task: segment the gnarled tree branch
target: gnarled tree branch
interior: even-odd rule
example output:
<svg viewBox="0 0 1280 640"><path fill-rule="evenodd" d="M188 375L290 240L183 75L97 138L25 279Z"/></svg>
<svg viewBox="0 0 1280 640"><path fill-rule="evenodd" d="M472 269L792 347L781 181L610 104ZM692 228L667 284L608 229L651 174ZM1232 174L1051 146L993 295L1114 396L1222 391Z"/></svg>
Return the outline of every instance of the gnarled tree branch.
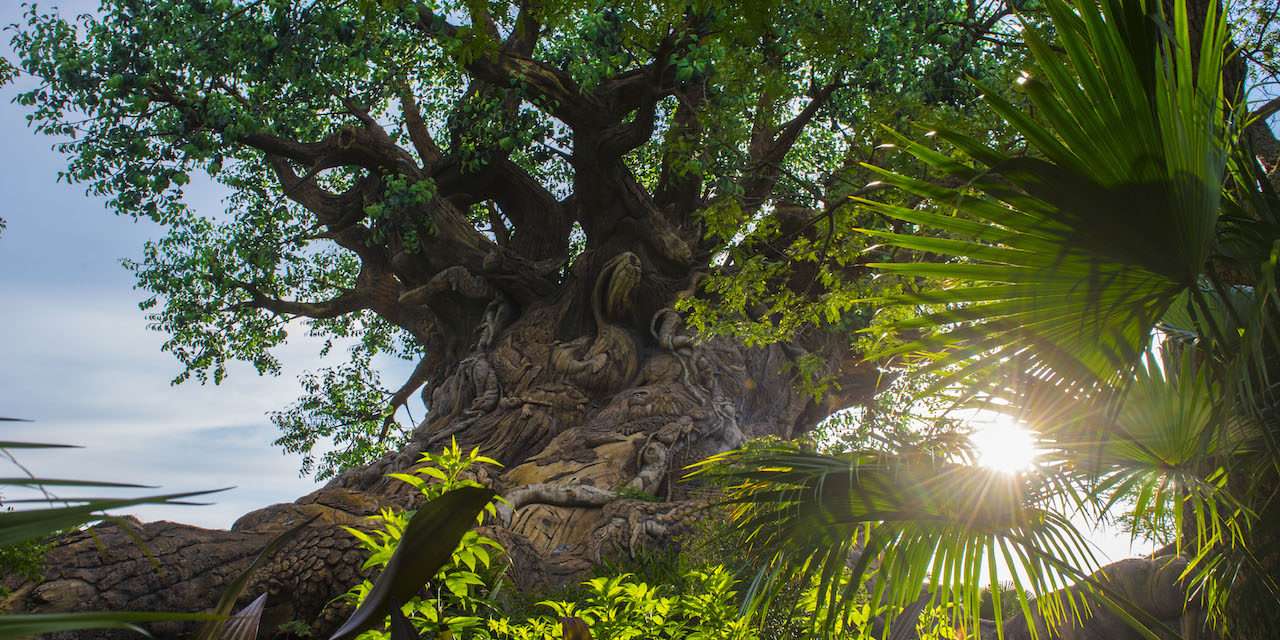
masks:
<svg viewBox="0 0 1280 640"><path fill-rule="evenodd" d="M248 293L251 299L244 304L248 306L262 309L281 316L291 316L315 319L330 319L368 308L370 301L365 293L357 288L348 290L329 300L310 302L280 299L266 295L256 286L250 283L234 281L234 285Z"/></svg>
<svg viewBox="0 0 1280 640"><path fill-rule="evenodd" d="M424 165L424 171L430 172L432 168L442 160L445 155L430 134L423 118L417 101L408 87L401 87L400 92L400 102L410 139Z"/></svg>
<svg viewBox="0 0 1280 640"><path fill-rule="evenodd" d="M765 202L771 194L781 174L780 168L786 155L798 140L801 133L842 84L841 80L835 80L820 88L797 115L773 131L759 136L752 142L746 176L742 183L744 209L749 210L755 209Z"/></svg>
<svg viewBox="0 0 1280 640"><path fill-rule="evenodd" d="M529 45L518 47L499 47L497 51L477 57L464 66L470 75L495 87L506 88L513 79L518 82L543 102L542 107L572 127L585 126L596 121L603 108L582 92L579 86L568 73L551 65L533 59L525 50ZM414 26L432 38L458 37L459 29L423 3L417 6L418 18Z"/></svg>

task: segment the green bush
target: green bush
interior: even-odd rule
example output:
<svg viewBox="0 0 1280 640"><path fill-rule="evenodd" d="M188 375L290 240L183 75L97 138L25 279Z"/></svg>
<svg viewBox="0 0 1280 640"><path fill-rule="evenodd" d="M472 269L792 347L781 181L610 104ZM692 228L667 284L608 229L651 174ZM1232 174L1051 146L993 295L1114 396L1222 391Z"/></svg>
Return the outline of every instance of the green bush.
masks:
<svg viewBox="0 0 1280 640"><path fill-rule="evenodd" d="M724 567L714 566L706 569L689 571L683 578L683 584L651 586L637 581L628 573L590 579L586 582L587 594L582 602L546 601L541 603L559 617L577 617L586 622L594 637L627 640L638 638L696 640L755 640L758 636L749 619L739 616L738 595L734 588L736 580ZM504 619L489 621L489 629L494 635L478 636L519 640L558 637L554 635L537 635L537 630L545 628L551 618L539 617L514 626Z"/></svg>
<svg viewBox="0 0 1280 640"><path fill-rule="evenodd" d="M45 558L52 545L47 540L33 539L6 545L0 545L0 576L20 578L25 581L32 581L39 580L43 577ZM12 507L5 506L0 499L0 510L13 511ZM6 590L0 585L0 596L6 595Z"/></svg>
<svg viewBox="0 0 1280 640"><path fill-rule="evenodd" d="M812 617L818 609L815 585L797 585L784 608L759 618L742 615L741 575L751 575L752 567L720 564L720 558L735 558L733 533L720 518L704 517L679 551L648 551L635 557L606 559L579 588L564 588L549 596L507 593L505 549L496 541L473 530L465 534L446 565L439 570L425 592L407 602L400 610L423 637L445 637L446 630L456 640L545 640L564 637L560 618L577 618L585 623L595 640L778 640L805 636L796 619ZM481 486L472 478L477 465L499 465L476 450L462 451L455 442L439 453L423 453L418 468L390 476L414 486L428 501L459 488ZM384 568L397 549L412 512L384 509L372 519L376 526L368 531L346 528L369 552L364 568ZM925 640L951 640L957 636L942 611L929 608L919 618L916 635ZM859 608L840 632L840 638L862 638L874 629L870 605ZM347 598L357 606L364 602L374 584L366 579L348 591ZM389 640L388 622L382 628L363 632L357 640ZM496 513L496 498L479 517L478 525Z"/></svg>
<svg viewBox="0 0 1280 640"><path fill-rule="evenodd" d="M720 566L685 568L663 574L668 583L650 585L626 571L593 578L583 583L583 589L564 593L563 598L537 601L534 612L523 611L514 616L501 605L505 551L499 543L475 531L468 532L430 586L431 591L409 601L401 610L414 626L426 635L447 630L455 637L479 640L537 640L563 637L559 617L576 617L586 622L594 638L640 638L694 640L756 640L759 636L746 619L738 616L740 599L732 573ZM499 465L476 450L465 452L455 442L439 453L423 453L420 466L409 472L390 475L417 488L428 500L463 486L479 486L470 476L476 465ZM398 546L410 514L385 508L373 518L377 526L369 532L348 528L370 554L363 567L384 567ZM353 587L346 596L357 605L365 600L373 584L367 580ZM390 637L388 626L359 635L360 640L383 640ZM486 512L491 516L497 509L493 503Z"/></svg>
<svg viewBox="0 0 1280 640"><path fill-rule="evenodd" d="M0 576L9 577L16 577L26 581L33 581L40 580L43 576L45 558L51 546L48 542L37 540L30 540L0 547ZM5 595L5 589L0 586L0 596Z"/></svg>
<svg viewBox="0 0 1280 640"><path fill-rule="evenodd" d="M437 574L431 585L436 591L432 597L415 597L402 607L402 612L420 631L429 633L447 629L457 637L482 627L493 610L493 602L501 580L501 572L495 569L494 557L503 553L503 548L495 541L474 531L468 531L454 550L451 559ZM389 475L413 486L429 501L461 487L477 487L482 486L467 475L478 464L501 466L494 460L481 455L474 449L468 453L461 450L455 442L438 454L424 453L420 460L423 464L409 473L395 473ZM369 533L345 526L347 531L357 538L370 554L363 568L385 567L395 551L412 514L384 508L372 519L379 525ZM365 580L348 591L347 598L356 605L363 603L373 586L371 581ZM359 636L360 640L380 640L390 637L388 629L366 631ZM481 515L480 521L496 513L496 505L491 503Z"/></svg>

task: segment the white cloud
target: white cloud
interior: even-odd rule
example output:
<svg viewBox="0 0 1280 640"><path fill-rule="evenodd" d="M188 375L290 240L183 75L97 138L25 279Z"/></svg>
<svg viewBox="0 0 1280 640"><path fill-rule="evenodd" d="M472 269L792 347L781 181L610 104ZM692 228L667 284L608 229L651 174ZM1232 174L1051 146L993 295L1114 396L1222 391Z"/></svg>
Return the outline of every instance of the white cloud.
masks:
<svg viewBox="0 0 1280 640"><path fill-rule="evenodd" d="M0 415L29 418L37 422L2 425L5 438L73 443L86 447L76 451L21 451L21 460L37 474L163 485L165 492L206 489L235 485L239 488L212 498L218 503L211 507L158 507L139 510L148 519L168 519L224 528L246 511L276 502L289 501L317 487L311 480L298 478L299 458L284 455L270 444L277 434L264 415L297 398L296 373L319 365L319 342L300 331L280 351L287 368L281 377L260 377L247 366L234 365L226 382L219 386L189 383L173 387L168 383L178 366L174 358L159 351L164 335L146 330L143 314L124 296L34 290L0 284L0 300L22 302L0 306Z"/></svg>
<svg viewBox="0 0 1280 640"><path fill-rule="evenodd" d="M144 241L164 235L156 224L111 214L103 198L84 195L84 186L55 182L67 160L49 147L56 140L35 134L24 122L29 110L13 102L17 92L37 86L37 79L23 75L0 91L0 138L7 144L0 162L0 216L9 223L0 240L0 415L35 419L31 424L0 423L0 437L83 444L83 451L21 452L22 460L39 474L142 482L180 491L238 485L236 490L215 496L216 506L142 509L143 516L224 527L244 512L276 502L289 501L316 488L314 482L298 478L299 458L284 455L271 444L277 434L264 415L293 401L299 393L296 377L301 371L322 366L318 354L320 343L299 326L277 352L286 369L280 377L260 377L246 365L233 365L223 386L168 385L180 367L171 355L160 352L165 335L147 330L144 314L135 307L144 294L131 289L132 277L118 264L121 257L139 257ZM222 210L222 187L199 177L186 189L186 201L199 212L213 215ZM96 10L98 0L59 0L63 17ZM0 2L0 24L22 23L25 9L17 2ZM412 365L387 362L386 384L396 384ZM0 56L15 60L6 37L0 40ZM0 459L0 475L12 472Z"/></svg>

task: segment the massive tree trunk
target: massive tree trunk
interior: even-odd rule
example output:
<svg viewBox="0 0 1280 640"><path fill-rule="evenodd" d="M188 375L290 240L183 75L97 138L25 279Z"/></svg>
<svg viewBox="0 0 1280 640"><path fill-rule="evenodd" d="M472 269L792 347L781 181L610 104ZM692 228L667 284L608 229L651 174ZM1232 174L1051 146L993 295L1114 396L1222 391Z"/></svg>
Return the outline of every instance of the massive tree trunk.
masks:
<svg viewBox="0 0 1280 640"><path fill-rule="evenodd" d="M265 630L290 621L304 622L321 638L343 620L350 607L335 598L360 579L363 551L339 525L357 526L383 506L411 507L417 493L385 474L412 467L422 451L438 449L454 438L500 459L505 468L479 478L502 492L511 503L485 532L505 544L511 559L510 577L522 589L540 589L578 579L595 562L673 543L705 506L695 486L680 481L682 466L760 435L792 437L803 433L834 408L869 396L875 377L871 367L844 371L841 392L818 403L797 388L791 363L804 349L791 344L751 349L722 338L695 343L662 308L641 323L637 304L606 293L624 294L634 254L622 253L600 272L590 289L601 294L550 300L521 310L505 302L492 304L472 343L429 399L431 410L404 451L342 475L309 496L246 514L227 532L164 522L115 521L67 537L51 552L44 582L4 585L14 590L0 606L17 612L101 609L196 610L211 607L221 589L244 569L272 536L312 516L320 516L255 575L243 600L268 593ZM1102 570L1117 590L1174 628L1197 616L1181 612L1186 592L1173 586L1182 565L1167 558L1126 560ZM1113 614L1102 609L1087 624L1066 630L1067 637L1128 639L1140 637ZM1028 637L1027 625L1016 616L1004 623L1007 637ZM589 300L592 321L574 320L575 299ZM181 636L189 627L157 625L154 630L166 637ZM557 329L585 326L569 341ZM112 632L68 637L117 637ZM633 499L641 491L662 500Z"/></svg>
<svg viewBox="0 0 1280 640"><path fill-rule="evenodd" d="M212 605L219 590L271 536L310 514L323 515L256 576L247 593L269 592L268 625L296 619L323 633L339 621L344 605L331 600L354 584L362 558L352 537L337 525L358 523L381 505L410 506L415 493L386 474L414 466L422 451L441 448L453 438L499 460L505 467L486 481L511 498L512 510L492 533L508 545L516 584L527 587L573 580L602 557L668 543L698 506L680 480L684 465L761 435L797 436L837 409L870 398L878 372L851 353L848 331L805 331L788 343L753 349L725 338L694 340L673 307L682 296L694 294L724 243L708 236L698 213L709 203L699 174L667 169L650 195L622 159L653 135L658 102L678 89L669 57L678 37L665 38L653 63L586 92L563 71L527 60L531 29L509 35L499 57L482 56L468 66L474 89L504 96L516 78L574 132L571 196L559 199L501 151L489 153L479 168L463 154L444 155L428 133L411 95L399 101L418 158L396 144L381 124L359 105L345 103L358 124L345 125L317 142L299 142L271 133L249 134L235 141L263 155L282 194L314 216L327 238L360 260L355 281L328 299L304 302L281 296L272 285L222 275L211 279L235 292L230 309L325 320L359 312L372 313L407 333L423 348L424 360L392 400L393 409L420 386L430 411L403 452L348 472L298 502L250 512L226 532L163 523L132 525L130 534L114 523L66 539L50 554L45 582L17 586L0 608L15 611L110 609L199 610ZM833 82L817 91L793 120L753 128L742 220L758 213L778 181L777 165L840 84ZM432 186L430 201L398 206L396 221L368 220L367 205L388 199L389 175ZM819 401L798 387L799 357L821 360L830 392ZM814 210L778 204L772 215L796 237L816 235ZM198 104L162 86L155 96L199 127L216 127ZM337 165L360 173L342 193L330 192L314 175ZM696 91L675 111L673 131L697 130L690 111L704 99ZM818 265L808 263L791 272L807 295L818 295ZM471 220L476 207L491 207L488 228ZM439 23L426 12L419 27L438 37ZM659 496L660 501L624 498L637 492ZM571 255L574 236L585 244L580 254ZM156 562L133 539L147 541Z"/></svg>
<svg viewBox="0 0 1280 640"><path fill-rule="evenodd" d="M692 50L729 33L714 15L684 10L646 45L644 59L586 87L558 64L535 58L545 31L538 2L523 2L490 16L487 3L467 3L469 23L457 26L425 4L397 15L401 27L451 53L482 31L491 42L484 55L456 55L467 84L441 119L424 118L416 91L440 85L433 62L403 85L370 92L378 106L362 105L365 95L299 96L267 79L247 97L231 82L243 70L216 66L209 77L151 77L154 50L169 50L186 25L168 25L168 12L123 12L105 31L117 30L120 79L130 82L117 98L67 98L62 93L84 91L81 68L51 74L54 121L68 104L97 105L95 115L115 109L82 162L118 159L132 168L158 166L135 141L156 138L178 149L188 133L220 139L219 157L254 158L242 167L254 185L276 183L234 219L267 237L265 255L283 248L309 256L310 241L329 241L359 268L302 285L282 283L277 272L307 272L316 265L279 264L240 269L206 257L242 253L233 241L184 237L141 271L150 289L169 300L157 324L181 328L195 343L177 342L197 369L224 355L220 336L244 322L256 328L299 317L325 322L358 313L375 316L410 336L425 358L391 402L392 410L422 386L430 410L405 450L342 476L296 502L245 514L228 532L164 523L113 522L67 537L51 552L45 581L14 585L0 609L22 611L113 609L196 610L212 607L218 592L277 533L310 516L321 516L257 574L245 597L268 592L267 626L297 620L322 633L340 621L345 605L332 599L357 581L362 553L340 524L357 525L381 506L411 506L415 493L385 474L413 466L421 453L456 439L502 461L503 469L484 479L512 502L491 532L508 546L517 585L529 587L572 580L601 558L671 541L700 507L695 488L679 482L683 465L761 435L798 436L831 412L870 398L878 372L849 352L848 330L804 330L790 342L754 349L724 338L694 340L671 307L708 272L733 273L732 248L787 263L792 240L809 256L762 286L794 292L793 302L820 299L824 281L865 276L858 261L828 254L845 188L863 156L854 149L819 173L834 186L778 184L814 173L812 165L793 172L786 159L811 122L842 118L847 108L829 109L838 91L886 87L873 77L858 85L850 69L805 63L799 75L778 45L790 28L723 42L734 53L759 46L759 86L737 87L742 99L720 100L720 79L680 73ZM548 131L571 131L571 144L549 132L527 143L559 160L534 162L509 147L514 137L469 135L479 112L507 127L535 109ZM245 8L199 32L200 51L238 50L259 13ZM828 393L818 402L794 383L813 357L824 364ZM654 139L660 143L648 181L637 177L625 158ZM253 211L276 210L282 197L292 202L299 219L272 231ZM741 152L712 185L691 165L713 164L725 148ZM734 221L712 238L702 216L710 207L729 204ZM307 23L263 13L262 41L276 29L309 33ZM741 134L716 130L721 109L744 110ZM165 117L156 129L122 99ZM137 193L111 201L131 215L138 215ZM327 133L293 123L308 108ZM253 345L268 339L253 330L235 334ZM765 217L777 237L749 231ZM183 248L194 241L202 259L188 261ZM328 49L305 40L289 50ZM629 499L636 491L658 496L660 501ZM115 182L98 182L95 188L115 194ZM968 47L981 40L965 25ZM185 133L172 140L175 115ZM183 277L162 277L176 263ZM332 86L363 86L363 77ZM1009 13L1001 8L984 30ZM278 64L272 51L260 66ZM333 169L347 178L323 179Z"/></svg>
<svg viewBox="0 0 1280 640"><path fill-rule="evenodd" d="M500 460L505 467L482 479L511 499L490 532L511 551L513 581L524 589L573 581L598 560L670 543L700 507L694 487L680 481L683 466L757 436L793 437L809 429L832 409L869 396L876 374L872 367L852 368L841 373L841 390L820 404L795 386L793 360L806 350L797 344L750 349L723 338L696 343L683 331L667 297L646 289L646 265L636 252L620 252L603 261L584 254L577 262L584 274L559 297L521 305L496 292L457 279L451 287L405 296L456 296L460 305L480 299L486 307L469 345L443 366L442 382L429 388L429 413L404 451L337 477L324 488L289 504L276 505L245 515L227 532L169 523L110 522L62 540L50 555L43 583L6 585L14 590L2 607L17 611L114 609L197 610L212 606L221 588L243 569L271 536L312 515L322 516L258 572L244 597L269 593L266 625L301 620L322 635L342 619L347 606L332 600L358 581L363 554L341 524L358 526L381 506L410 507L416 494L408 485L385 476L414 466L423 450L438 450L452 439ZM639 491L661 499L633 499Z"/></svg>
<svg viewBox="0 0 1280 640"><path fill-rule="evenodd" d="M870 364L831 369L839 388L817 401L797 384L795 359L812 352L839 363L853 360L831 357L842 342L824 334L762 348L749 348L723 337L701 341L686 333L669 305L681 292L658 295L646 290L645 259L626 250L604 261L582 256L561 295L519 304L499 292L457 276L449 287L404 293L406 303L427 303L426 297L453 296L459 305L484 302L470 342L441 366L440 383L427 387L429 412L404 450L339 476L323 488L292 503L271 506L242 516L227 532L165 522L114 521L64 538L49 556L45 580L35 583L5 582L12 591L0 607L10 611L121 610L199 610L211 607L223 587L242 572L271 537L310 517L320 516L256 573L242 599L268 593L264 629L297 620L322 637L344 619L350 607L336 598L360 579L364 551L340 525L359 527L382 506L412 507L417 492L386 474L412 468L423 451L439 450L453 439L499 460L504 468L478 477L509 499L486 533L502 542L511 556L510 577L520 589L541 589L577 580L597 562L673 544L707 505L696 485L680 481L685 465L760 436L796 437L834 410L871 398L878 373ZM1180 624L1185 592L1175 588L1165 560L1127 560L1105 569L1136 602L1173 626ZM1069 637L1136 638L1115 616L1104 611ZM1024 637L1028 625L1015 618L1004 623L1009 637ZM178 638L190 627L157 625L156 632ZM111 632L68 637L117 637ZM636 499L641 492L659 499Z"/></svg>

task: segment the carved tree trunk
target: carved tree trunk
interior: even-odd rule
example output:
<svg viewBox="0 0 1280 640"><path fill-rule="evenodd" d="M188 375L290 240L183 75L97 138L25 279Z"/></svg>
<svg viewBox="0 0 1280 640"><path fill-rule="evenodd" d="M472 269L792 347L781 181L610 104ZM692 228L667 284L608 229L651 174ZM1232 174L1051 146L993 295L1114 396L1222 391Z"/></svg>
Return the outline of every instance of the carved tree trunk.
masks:
<svg viewBox="0 0 1280 640"><path fill-rule="evenodd" d="M476 446L505 466L484 479L512 502L489 533L506 544L513 561L512 577L518 586L532 588L574 580L601 558L667 543L684 528L699 505L694 487L680 481L685 465L763 435L791 437L806 431L833 408L870 395L876 372L869 367L843 371L841 391L820 406L794 385L792 360L806 351L796 344L750 349L723 338L696 343L680 329L679 316L666 307L672 300L645 290L642 263L634 253L622 252L593 270L589 254L577 262L584 272L597 274L555 299L520 306L482 287L470 291L464 278L432 291L410 291L405 298L448 295L489 301L470 345L440 374L441 383L428 387L430 411L404 451L343 475L295 503L276 505L244 515L226 532L169 523L131 523L132 535L113 522L65 538L50 555L44 583L7 586L14 590L0 608L16 611L113 609L196 610L212 607L222 586L241 571L272 535L316 513L322 516L255 576L244 598L269 593L265 628L292 620L308 623L321 636L344 618L347 606L332 600L358 581L362 555L355 540L337 525L356 525L383 505L411 506L416 492L385 474L413 467L423 450L437 450L454 438L464 447ZM626 499L638 491L660 497L661 501ZM156 558L154 564L134 541L139 536ZM159 631L181 634L178 627Z"/></svg>

